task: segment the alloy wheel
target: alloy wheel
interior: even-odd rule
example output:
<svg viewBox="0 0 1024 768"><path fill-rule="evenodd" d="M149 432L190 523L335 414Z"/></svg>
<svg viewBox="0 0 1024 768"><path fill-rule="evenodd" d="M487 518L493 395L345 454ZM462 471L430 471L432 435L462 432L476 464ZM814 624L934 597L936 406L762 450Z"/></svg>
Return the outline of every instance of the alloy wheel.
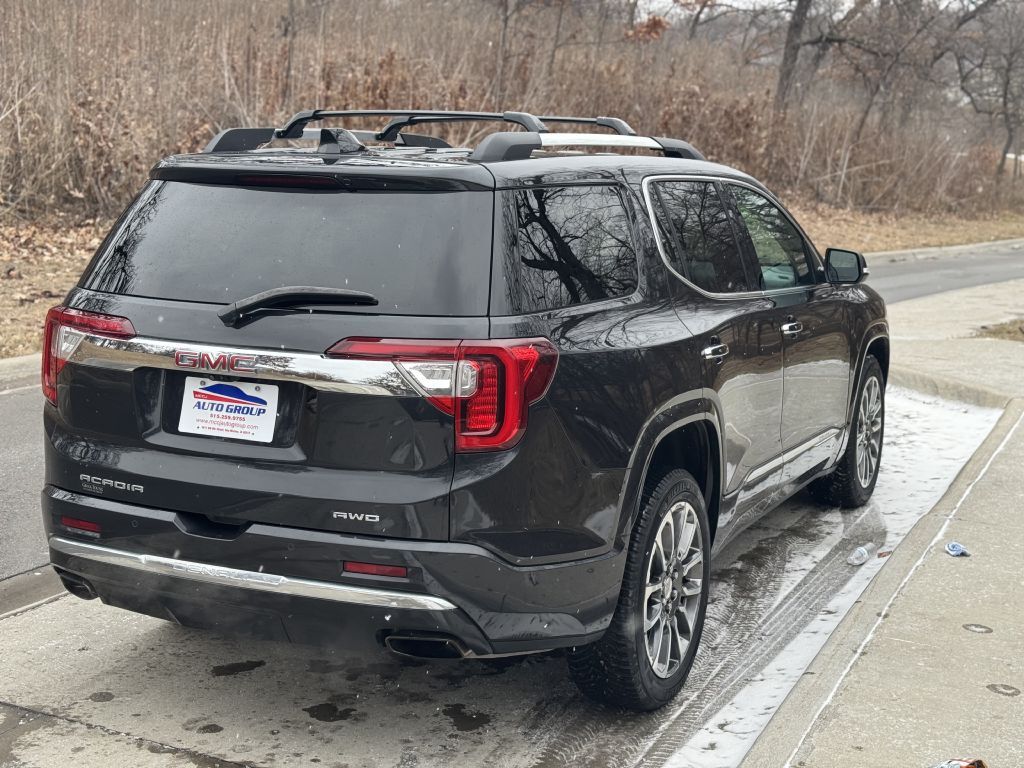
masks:
<svg viewBox="0 0 1024 768"><path fill-rule="evenodd" d="M648 660L655 674L662 678L669 678L679 669L696 628L695 623L699 609L703 582L703 538L699 520L693 506L682 500L671 506L660 523L648 560L644 592L644 616L643 631Z"/></svg>
<svg viewBox="0 0 1024 768"><path fill-rule="evenodd" d="M856 463L858 480L863 488L869 487L874 477L879 461L881 446L882 416L882 403L881 386L877 377L871 376L866 382L860 399L856 451Z"/></svg>

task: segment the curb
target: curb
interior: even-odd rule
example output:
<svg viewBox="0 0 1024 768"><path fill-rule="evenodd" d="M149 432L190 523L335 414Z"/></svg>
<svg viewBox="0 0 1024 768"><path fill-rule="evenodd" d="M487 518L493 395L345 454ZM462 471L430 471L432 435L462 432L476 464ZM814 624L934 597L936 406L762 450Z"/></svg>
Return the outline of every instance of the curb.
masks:
<svg viewBox="0 0 1024 768"><path fill-rule="evenodd" d="M1002 410L1006 409L1013 398L1011 395L971 384L964 383L953 379L929 374L898 366L891 366L887 383L944 399L968 403L974 405Z"/></svg>
<svg viewBox="0 0 1024 768"><path fill-rule="evenodd" d="M947 246L936 246L921 248L892 251L871 252L864 255L869 258L886 260L891 263L921 260L929 260L938 258L939 254L952 256L963 255L969 255L990 250L1004 249L1021 250L1024 259L1024 238L1009 239Z"/></svg>

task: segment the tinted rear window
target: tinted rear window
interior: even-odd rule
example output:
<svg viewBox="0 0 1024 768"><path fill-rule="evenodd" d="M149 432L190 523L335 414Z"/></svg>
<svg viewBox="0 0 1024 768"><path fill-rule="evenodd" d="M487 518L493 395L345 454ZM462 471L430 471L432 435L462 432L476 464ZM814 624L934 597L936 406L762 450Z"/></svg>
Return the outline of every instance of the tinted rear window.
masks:
<svg viewBox="0 0 1024 768"><path fill-rule="evenodd" d="M638 277L636 254L632 244L629 218L616 188L611 186L541 187L503 192L501 225L504 254L505 299L511 312L517 314L554 309L629 295L636 290Z"/></svg>
<svg viewBox="0 0 1024 768"><path fill-rule="evenodd" d="M667 181L650 184L663 244L672 268L691 282L706 291L716 293L730 293L751 290L727 210L714 184L709 182L683 181Z"/></svg>
<svg viewBox="0 0 1024 768"><path fill-rule="evenodd" d="M331 192L293 189L251 188L172 182L152 182L95 259L81 286L90 290L137 296L208 303L226 304L275 287L309 285L367 291L379 298L380 306L345 310L392 314L478 316L488 313L493 194L486 192Z"/></svg>

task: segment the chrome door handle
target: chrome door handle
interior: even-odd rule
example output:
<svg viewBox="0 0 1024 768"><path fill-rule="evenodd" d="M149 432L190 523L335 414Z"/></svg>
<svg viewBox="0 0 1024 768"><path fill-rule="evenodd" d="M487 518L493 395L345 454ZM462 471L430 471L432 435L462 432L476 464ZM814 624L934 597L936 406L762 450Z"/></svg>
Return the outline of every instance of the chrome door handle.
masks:
<svg viewBox="0 0 1024 768"><path fill-rule="evenodd" d="M803 329L803 325L799 322L790 322L782 325L781 328L782 333L788 336L797 336Z"/></svg>
<svg viewBox="0 0 1024 768"><path fill-rule="evenodd" d="M727 345L723 344L716 344L708 347L702 350L702 358L709 360L720 361L729 354L729 349Z"/></svg>

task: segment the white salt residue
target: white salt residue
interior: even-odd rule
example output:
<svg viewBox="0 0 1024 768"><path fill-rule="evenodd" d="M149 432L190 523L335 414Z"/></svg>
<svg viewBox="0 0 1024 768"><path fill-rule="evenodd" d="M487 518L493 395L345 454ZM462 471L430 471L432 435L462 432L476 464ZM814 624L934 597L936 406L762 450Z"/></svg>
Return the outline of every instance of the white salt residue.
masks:
<svg viewBox="0 0 1024 768"><path fill-rule="evenodd" d="M826 524L831 530L824 538L820 539L812 549L793 552L787 561L778 592L771 607L776 608L801 583L804 578L836 545L844 536L842 515L837 509L816 514L816 520Z"/></svg>
<svg viewBox="0 0 1024 768"><path fill-rule="evenodd" d="M1001 411L960 404L893 387L887 393L887 421L881 473L871 502L846 527L810 543L806 551L791 551L773 608L801 585L802 580L834 547L837 537L847 536L850 550L867 541L875 541L883 551L895 549L920 518L938 502L958 472L990 432ZM860 567L850 566L850 579L765 668L747 682L746 686L712 717L664 765L676 768L735 768L842 619L887 560L876 557ZM742 538L761 539L777 514L789 518L802 512L835 526L831 517L839 512L822 513L805 504L791 502L757 527L740 535L735 552L745 551Z"/></svg>

